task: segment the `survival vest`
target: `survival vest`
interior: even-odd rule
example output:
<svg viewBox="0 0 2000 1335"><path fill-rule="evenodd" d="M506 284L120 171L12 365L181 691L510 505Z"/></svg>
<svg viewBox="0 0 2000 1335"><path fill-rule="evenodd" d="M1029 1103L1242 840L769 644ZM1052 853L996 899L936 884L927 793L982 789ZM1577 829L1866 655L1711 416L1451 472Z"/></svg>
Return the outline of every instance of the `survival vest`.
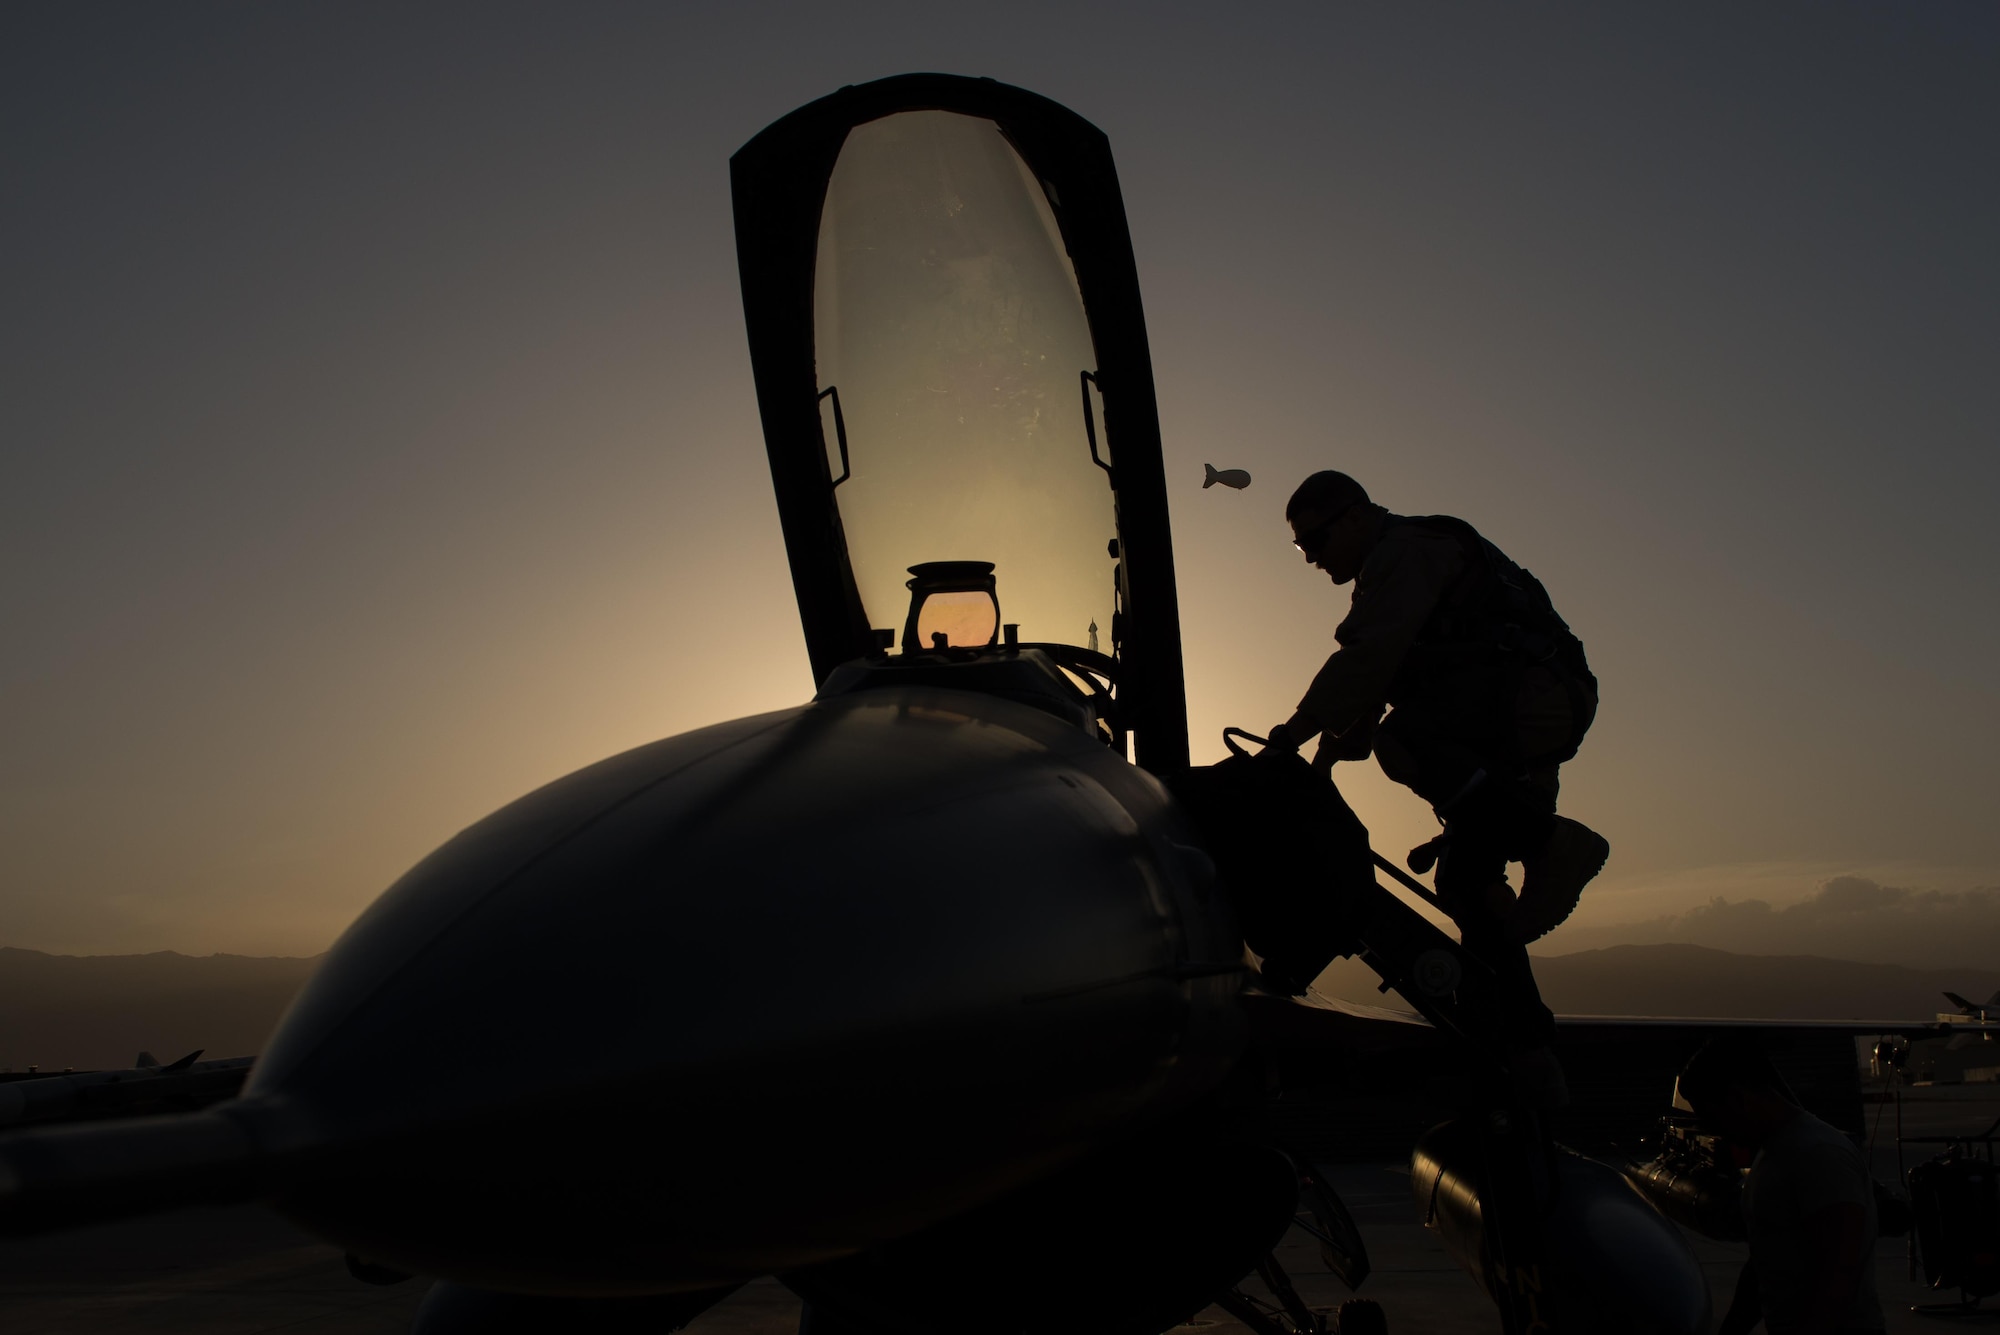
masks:
<svg viewBox="0 0 2000 1335"><path fill-rule="evenodd" d="M1589 667L1582 643L1558 613L1541 582L1464 521L1450 516L1393 517L1390 523L1412 525L1453 538L1464 552L1464 566L1423 626L1390 685L1388 703L1398 706L1443 704L1454 710L1506 709L1518 691L1522 673L1532 665L1549 669L1571 695L1579 743L1597 708L1597 681Z"/></svg>

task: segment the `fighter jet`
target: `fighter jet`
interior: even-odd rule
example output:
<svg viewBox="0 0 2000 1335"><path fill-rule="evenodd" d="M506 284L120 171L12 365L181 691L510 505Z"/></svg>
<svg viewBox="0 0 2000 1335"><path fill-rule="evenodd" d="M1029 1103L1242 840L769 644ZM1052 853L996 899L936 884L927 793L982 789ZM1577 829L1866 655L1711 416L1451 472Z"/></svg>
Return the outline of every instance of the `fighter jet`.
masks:
<svg viewBox="0 0 2000 1335"><path fill-rule="evenodd" d="M1981 1024L2000 1022L2000 991L1996 991L1985 1003L1975 1003L1951 991L1946 991L1942 994L1957 1008L1957 1015L1953 1016L1949 1013L1940 1013L1940 1019L1951 1019L1961 1017Z"/></svg>
<svg viewBox="0 0 2000 1335"><path fill-rule="evenodd" d="M1324 1327L1310 1313L1257 1310L1233 1291L1296 1218L1303 1186L1330 1254L1356 1283L1366 1264L1325 1185L1240 1115L1261 1093L1255 1034L1274 1017L1331 1034L1351 1016L1259 992L1215 844L1168 788L1189 766L1180 632L1160 430L1137 274L1111 151L1102 132L1056 102L988 80L915 74L842 89L771 124L732 159L736 234L749 344L776 498L817 693L810 703L646 744L548 784L458 834L387 890L334 945L233 1100L179 1116L19 1132L0 1142L0 1227L26 1231L205 1201L261 1200L352 1254L361 1274L439 1276L419 1325L426 1332L683 1322L751 1278L776 1274L806 1299L814 1329L1156 1332L1221 1299L1265 1331ZM1706 1320L1707 1294L1686 1243L1613 1170L1559 1153L1495 1067L1470 1121L1425 1158L1432 1206L1515 1330L1692 1332ZM1358 951L1486 1072L1491 981L1472 957L1373 882L1347 923Z"/></svg>

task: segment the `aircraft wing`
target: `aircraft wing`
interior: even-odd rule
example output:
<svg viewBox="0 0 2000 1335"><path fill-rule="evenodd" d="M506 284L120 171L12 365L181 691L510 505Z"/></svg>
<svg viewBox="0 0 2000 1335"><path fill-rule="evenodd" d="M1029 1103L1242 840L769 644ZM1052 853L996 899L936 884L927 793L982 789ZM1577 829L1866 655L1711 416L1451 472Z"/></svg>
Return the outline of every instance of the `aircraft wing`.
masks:
<svg viewBox="0 0 2000 1335"><path fill-rule="evenodd" d="M1295 999L1253 990L1244 997L1255 1041L1278 1093L1269 1117L1278 1138L1313 1159L1402 1158L1416 1133L1453 1115L1465 1073L1459 1047L1415 1011L1311 993ZM1753 1030L1765 1036L1773 1059L1810 1112L1849 1133L1866 1132L1855 1040L1876 1034L1923 1038L1977 1030L1981 1026L1920 1019L1793 1020L1746 1017L1567 1015L1558 1017L1555 1049L1566 1073L1572 1099L1555 1124L1563 1142L1593 1153L1626 1152L1651 1133L1669 1105L1677 1071L1702 1043L1717 1033Z"/></svg>
<svg viewBox="0 0 2000 1335"><path fill-rule="evenodd" d="M1432 1030L1431 1023L1415 1010L1356 1002L1311 990L1303 997L1280 997L1254 988L1245 998L1254 1022L1264 1036L1297 1034L1336 1044L1344 1040L1360 1046L1402 1046L1429 1042L1411 1029ZM1893 1034L1913 1038L1941 1037L1961 1032L1982 1032L1992 1026L1972 1021L1957 1023L1936 1019L1892 1018L1802 1019L1788 1018L1581 1014L1557 1015L1558 1030L1594 1030L1612 1028L1684 1029L1706 1031L1749 1028L1835 1031L1856 1036Z"/></svg>
<svg viewBox="0 0 2000 1335"><path fill-rule="evenodd" d="M190 1111L230 1099L240 1091L256 1058L245 1056L201 1062L179 1061L170 1066L18 1077L0 1084L0 1130L76 1121Z"/></svg>

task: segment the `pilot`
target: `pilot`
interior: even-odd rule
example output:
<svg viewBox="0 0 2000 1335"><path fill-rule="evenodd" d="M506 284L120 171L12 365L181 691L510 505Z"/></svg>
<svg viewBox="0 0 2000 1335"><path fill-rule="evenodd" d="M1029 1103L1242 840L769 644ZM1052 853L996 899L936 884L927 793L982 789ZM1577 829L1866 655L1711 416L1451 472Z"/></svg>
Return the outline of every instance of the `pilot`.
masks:
<svg viewBox="0 0 2000 1335"><path fill-rule="evenodd" d="M1863 1154L1847 1136L1797 1106L1770 1060L1741 1036L1725 1035L1709 1041L1689 1062L1680 1075L1678 1091L1705 1127L1756 1155L1742 1181L1742 1208L1750 1254L1717 1335L1745 1335L1762 1319L1771 1335L1854 1335L1885 1330L1873 1272L1873 1251L1878 1232L1873 1180Z"/></svg>
<svg viewBox="0 0 2000 1335"><path fill-rule="evenodd" d="M1559 766L1575 754L1597 708L1597 685L1579 643L1535 579L1459 518L1397 516L1371 501L1361 485L1343 473L1323 470L1301 482L1285 509L1299 551L1337 585L1354 582L1351 609L1334 633L1339 647L1315 677L1293 716L1270 732L1271 746L1290 752L1318 736L1317 767L1375 755L1384 773L1426 799L1446 828L1443 837L1411 853L1412 866L1425 871L1441 849L1435 885L1467 948L1493 967L1509 1002L1505 1022L1514 1049L1544 1055L1555 1025L1535 986L1525 945L1563 922L1609 855L1609 843L1583 824L1555 814ZM1509 861L1525 864L1518 900L1507 879Z"/></svg>

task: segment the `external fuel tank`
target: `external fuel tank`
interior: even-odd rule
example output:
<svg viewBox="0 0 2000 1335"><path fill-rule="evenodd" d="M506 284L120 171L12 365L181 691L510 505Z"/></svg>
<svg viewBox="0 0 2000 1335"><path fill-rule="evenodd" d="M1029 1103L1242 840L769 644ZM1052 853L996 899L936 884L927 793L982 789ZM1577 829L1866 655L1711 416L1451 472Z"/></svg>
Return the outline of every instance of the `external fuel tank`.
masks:
<svg viewBox="0 0 2000 1335"><path fill-rule="evenodd" d="M1682 1234L1611 1166L1559 1148L1542 1176L1540 1248L1547 1272L1533 1277L1502 1275L1485 1234L1481 1210L1482 1176L1478 1138L1469 1124L1459 1120L1431 1129L1411 1155L1411 1184L1426 1227L1435 1230L1449 1253L1497 1301L1500 1286L1511 1284L1533 1304L1546 1304L1546 1320L1565 1335L1707 1335L1712 1321L1711 1296L1697 1260Z"/></svg>

